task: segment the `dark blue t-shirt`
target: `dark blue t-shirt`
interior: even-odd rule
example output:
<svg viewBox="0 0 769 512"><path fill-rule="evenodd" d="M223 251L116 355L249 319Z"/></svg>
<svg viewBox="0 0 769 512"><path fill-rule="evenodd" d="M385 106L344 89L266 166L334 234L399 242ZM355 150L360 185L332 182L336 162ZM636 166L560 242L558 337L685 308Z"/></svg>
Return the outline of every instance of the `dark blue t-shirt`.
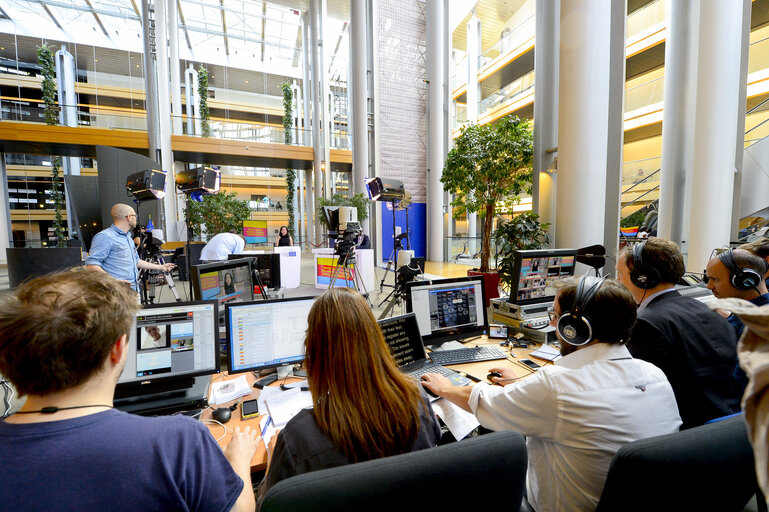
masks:
<svg viewBox="0 0 769 512"><path fill-rule="evenodd" d="M236 474L206 427L197 421L182 416L147 418L121 412L114 409L73 419L29 424L13 424L0 421L0 501L4 510L208 511L229 511L234 505L243 487L243 482Z"/></svg>

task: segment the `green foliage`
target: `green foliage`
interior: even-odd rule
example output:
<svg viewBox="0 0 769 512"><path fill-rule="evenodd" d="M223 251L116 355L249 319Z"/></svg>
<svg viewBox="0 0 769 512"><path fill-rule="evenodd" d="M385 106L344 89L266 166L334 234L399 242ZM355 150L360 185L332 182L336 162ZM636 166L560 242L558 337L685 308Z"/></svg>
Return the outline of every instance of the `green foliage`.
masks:
<svg viewBox="0 0 769 512"><path fill-rule="evenodd" d="M446 191L455 195L452 205L456 216L468 213L476 213L486 217L483 232L480 270L487 273L489 266L491 232L494 216L498 214L497 205L502 200L517 196L523 192L531 193L533 153L533 135L528 122L520 120L517 116L507 116L495 124L464 126L460 135L454 142L454 147L447 155L441 180Z"/></svg>
<svg viewBox="0 0 769 512"><path fill-rule="evenodd" d="M201 66L198 71L198 83L199 105L199 113L201 120L201 137L211 137L210 118L210 114L208 104L208 74L207 69Z"/></svg>
<svg viewBox="0 0 769 512"><path fill-rule="evenodd" d="M38 63L41 67L42 80L41 85L42 97L44 104L44 118L47 125L57 125L59 118L59 107L57 103L57 89L53 51L46 43L37 48ZM61 181L59 177L59 172L61 165L61 158L55 155L52 159L51 179L52 197L55 215L53 226L57 247L66 247L66 238L63 225Z"/></svg>
<svg viewBox="0 0 769 512"><path fill-rule="evenodd" d="M246 200L239 200L236 193L219 192L219 193L204 196L202 202L188 201L189 215L189 221L195 236L201 236L201 225L206 224L206 231L209 236L232 230L242 231L243 221L248 219L250 215L250 209Z"/></svg>
<svg viewBox="0 0 769 512"><path fill-rule="evenodd" d="M647 208L641 208L633 213L624 218L620 222L620 227L632 227L639 226L643 223L648 212Z"/></svg>
<svg viewBox="0 0 769 512"><path fill-rule="evenodd" d="M319 207L328 206L346 206L355 207L357 211L358 221L363 222L368 216L368 205L369 201L365 195L361 193L355 195L350 198L344 196L339 193L335 193L328 200L321 197L318 198L319 203ZM328 226L325 217L319 211L319 218L322 225L329 229L336 229L336 226Z"/></svg>
<svg viewBox="0 0 769 512"><path fill-rule="evenodd" d="M497 251L497 267L500 280L504 287L508 288L516 278L513 274L514 260L515 250L540 249L550 244L550 237L546 230L550 227L548 223L541 224L539 216L533 212L525 212L508 221L500 223L494 233L495 243Z"/></svg>
<svg viewBox="0 0 769 512"><path fill-rule="evenodd" d="M283 118L284 138L284 144L289 145L292 143L293 113L293 93L289 81L282 84L284 114ZM295 239L295 216L294 211L296 174L294 169L286 169L286 208L289 216L288 225L288 232L291 237Z"/></svg>

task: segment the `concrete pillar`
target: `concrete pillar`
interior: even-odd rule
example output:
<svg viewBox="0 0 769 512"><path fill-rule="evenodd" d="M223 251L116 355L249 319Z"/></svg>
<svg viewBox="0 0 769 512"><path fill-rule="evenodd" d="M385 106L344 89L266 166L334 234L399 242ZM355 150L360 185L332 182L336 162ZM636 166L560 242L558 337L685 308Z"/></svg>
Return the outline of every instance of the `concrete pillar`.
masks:
<svg viewBox="0 0 769 512"><path fill-rule="evenodd" d="M156 2L157 58L157 71L158 75L157 88L158 95L159 143L161 155L161 166L163 171L167 173L166 180L166 197L162 199L164 219L162 224L166 241L178 241L177 227L175 175L173 155L171 147L171 120L169 82L168 51L168 38L166 4L163 0Z"/></svg>
<svg viewBox="0 0 769 512"><path fill-rule="evenodd" d="M318 214L319 206L317 198L323 195L323 187L324 179L321 169L324 157L323 136L321 130L324 126L323 103L323 92L322 81L324 76L322 58L322 38L320 33L319 6L320 0L309 0L309 15L310 37L312 64L312 138L314 158L314 217L315 223L314 242L317 246L322 242L321 227Z"/></svg>
<svg viewBox="0 0 769 512"><path fill-rule="evenodd" d="M735 137L735 166L736 172L734 178L731 220L731 240L737 240L739 232L739 223L741 216L743 165L746 115L739 115ZM747 85L748 63L750 46L751 18L752 3L748 0L742 0L742 28L741 33L740 54L739 89L737 101L737 111L744 114L747 109Z"/></svg>
<svg viewBox="0 0 769 512"><path fill-rule="evenodd" d="M6 248L9 248L12 237L12 227L10 213L8 189L7 172L4 153L0 153L0 200L3 204L0 204L0 264L7 264Z"/></svg>
<svg viewBox="0 0 769 512"><path fill-rule="evenodd" d="M60 107L59 116L59 123L64 126L78 127L77 110L77 101L75 89L75 64L73 56L66 50L66 45L62 45L60 50L55 53L55 61L58 101ZM62 179L64 201L66 212L67 231L70 238L77 232L77 222L65 182ZM76 157L61 157L63 175L80 175L80 159Z"/></svg>
<svg viewBox="0 0 769 512"><path fill-rule="evenodd" d="M191 64L185 71L185 90L186 116L187 135L199 135L202 133L201 122L199 115L199 103L200 99L198 87L198 73Z"/></svg>
<svg viewBox="0 0 769 512"><path fill-rule="evenodd" d="M541 222L550 224L551 245L555 240L555 167L557 151L552 150L558 146L558 92L560 9L560 0L536 0L535 86L534 119L533 127L534 133L534 152L532 206L533 212L540 214Z"/></svg>
<svg viewBox="0 0 769 512"><path fill-rule="evenodd" d="M467 108L467 119L469 124L477 124L478 120L478 104L480 99L478 79L479 61L481 50L481 33L480 20L474 13L467 25L467 55L466 59L468 67L467 86L466 90ZM467 213L468 236L470 239L468 245L471 258L477 251L477 246L475 238L477 235L477 213Z"/></svg>
<svg viewBox="0 0 769 512"><path fill-rule="evenodd" d="M445 69L447 65L448 53L446 46L447 19L448 7L445 0L434 0L426 3L426 27L428 96L427 159L427 259L431 261L444 261L444 235L443 202L444 190L441 182L442 170L445 159L445 142L448 123L445 96Z"/></svg>
<svg viewBox="0 0 769 512"><path fill-rule="evenodd" d="M306 222L306 235L308 243L308 249L311 249L310 242L315 240L315 230L314 215L315 213L313 192L313 173L312 169L306 169L304 172L305 200Z"/></svg>
<svg viewBox="0 0 769 512"><path fill-rule="evenodd" d="M368 96L368 49L370 45L369 38L367 34L367 3L359 0L350 0L351 17L350 30L350 79L347 89L352 91L352 101L348 113L348 117L352 122L352 142L353 162L352 175L352 194L362 193L367 196L365 181L370 177L369 164ZM370 234L368 219L361 223L365 234Z"/></svg>
<svg viewBox="0 0 769 512"><path fill-rule="evenodd" d="M167 0L168 27L168 31L170 62L170 79L173 121L172 122L173 134L178 135L183 135L183 129L180 74L180 66L178 50L178 5L177 0Z"/></svg>
<svg viewBox="0 0 769 512"><path fill-rule="evenodd" d="M302 22L302 58L303 62L302 75L302 90L303 112L304 123L303 130L303 140L305 146L312 146L311 131L311 108L310 104L312 95L311 76L311 53L312 44L310 36L309 13L304 13L301 18Z"/></svg>
<svg viewBox="0 0 769 512"><path fill-rule="evenodd" d="M562 0L560 18L558 120L558 163L556 229L555 246L561 248L577 248L595 244L605 244L605 228L618 224L618 218L606 219L608 185L617 179L606 180L610 162L613 166L621 150L609 146L618 142L615 138L610 141L609 126L617 126L616 116L622 121L622 111L616 108L617 89L618 81L613 77L612 64L618 51L624 51L624 40L616 34L620 29L624 34L624 18L613 14L615 1L610 10L603 0ZM618 189L609 200L618 201ZM620 22L622 27L611 26Z"/></svg>
<svg viewBox="0 0 769 512"><path fill-rule="evenodd" d="M736 168L736 136L740 123L739 118L745 116L744 103L740 106L741 57L745 40L743 36L745 8L736 9L733 3L709 0L699 3L699 32L697 70L697 92L695 106L691 216L687 270L702 273L713 248L729 244L731 231L733 192ZM740 143L739 152L744 151Z"/></svg>
<svg viewBox="0 0 769 512"><path fill-rule="evenodd" d="M662 147L658 226L658 237L670 239L680 245L687 239L690 190L693 165L693 146L696 87L696 66L699 12L694 4L689 2L667 2L667 30L665 52L664 103L662 133Z"/></svg>
<svg viewBox="0 0 769 512"><path fill-rule="evenodd" d="M143 66L145 89L145 107L147 115L147 125L149 148L149 157L154 160L158 161L158 113L156 73L155 67L156 51L155 18L148 1L142 1L142 20L143 42Z"/></svg>

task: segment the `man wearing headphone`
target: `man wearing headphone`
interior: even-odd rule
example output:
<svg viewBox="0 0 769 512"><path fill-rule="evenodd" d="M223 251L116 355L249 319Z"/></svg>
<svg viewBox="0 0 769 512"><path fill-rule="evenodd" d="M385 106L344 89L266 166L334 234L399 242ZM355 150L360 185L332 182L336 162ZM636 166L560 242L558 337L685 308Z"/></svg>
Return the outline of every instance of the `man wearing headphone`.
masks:
<svg viewBox="0 0 769 512"><path fill-rule="evenodd" d="M617 280L627 287L639 305L636 322L628 343L628 349L634 357L650 362L661 369L666 375L675 393L684 429L701 425L709 420L739 411L742 387L732 374L736 364L736 339L733 330L723 318L698 300L681 295L674 287L685 272L684 258L677 244L665 239L651 237L645 241L623 249L618 255L617 268Z"/></svg>
<svg viewBox="0 0 769 512"><path fill-rule="evenodd" d="M519 381L508 368L491 368L501 374L494 387L480 383L470 387L455 387L444 377L434 374L423 375L423 384L436 394L475 414L481 425L492 430L516 430L526 436L529 459L527 486L527 498L537 510L562 511L594 509L602 491L610 463L616 451L625 444L643 438L675 432L681 424L673 391L663 372L650 363L633 358L625 346L636 317L635 301L627 289L615 281L584 276L564 283L556 294L551 319L561 343L562 359Z"/></svg>
<svg viewBox="0 0 769 512"><path fill-rule="evenodd" d="M730 249L717 255L709 261L706 268L707 286L717 298L738 298L746 300L758 306L769 304L769 294L763 277L767 270L768 263L758 256L748 251L741 249ZM744 326L737 316L732 314L726 320L732 325L738 339L742 333Z"/></svg>

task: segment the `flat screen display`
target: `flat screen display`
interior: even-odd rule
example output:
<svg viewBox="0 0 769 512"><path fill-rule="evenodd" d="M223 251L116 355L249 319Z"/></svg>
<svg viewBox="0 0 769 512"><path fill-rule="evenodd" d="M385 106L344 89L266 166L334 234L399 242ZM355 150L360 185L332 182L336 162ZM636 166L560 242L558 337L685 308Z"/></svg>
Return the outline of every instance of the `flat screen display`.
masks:
<svg viewBox="0 0 769 512"><path fill-rule="evenodd" d="M308 316L314 301L314 297L258 301L226 305L225 318L227 333L229 372L234 373L250 371L300 363L304 360L304 344L308 323Z"/></svg>
<svg viewBox="0 0 769 512"><path fill-rule="evenodd" d="M486 318L485 295L482 278L478 277L461 278L407 283L407 310L415 314L421 335L425 344L434 344L482 334L487 324Z"/></svg>
<svg viewBox="0 0 769 512"><path fill-rule="evenodd" d="M517 275L513 288L510 293L514 303L524 304L553 301L556 293L556 283L574 276L576 255L576 250L566 249L548 251L530 250L516 250L514 271Z"/></svg>
<svg viewBox="0 0 769 512"><path fill-rule="evenodd" d="M146 306L135 315L135 324L129 335L126 365L118 381L118 386L138 383L149 380L153 381L218 373L219 367L218 322L217 304L211 301Z"/></svg>
<svg viewBox="0 0 769 512"><path fill-rule="evenodd" d="M193 267L192 280L193 294L196 300L217 300L221 309L223 304L234 302L250 301L254 299L251 261L247 259L231 260L233 261L210 263Z"/></svg>

